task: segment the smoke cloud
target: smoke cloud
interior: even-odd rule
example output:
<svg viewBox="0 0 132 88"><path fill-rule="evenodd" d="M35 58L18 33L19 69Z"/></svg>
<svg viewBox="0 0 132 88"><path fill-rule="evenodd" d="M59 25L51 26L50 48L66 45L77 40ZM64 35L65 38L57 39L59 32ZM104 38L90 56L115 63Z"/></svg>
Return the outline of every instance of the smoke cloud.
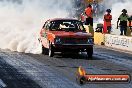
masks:
<svg viewBox="0 0 132 88"><path fill-rule="evenodd" d="M121 13L122 9L126 9L128 13L129 17L130 16L132 15L132 10L131 6L132 4L132 0L121 0L123 1L117 0L120 1L112 5L112 9L113 21L114 25L115 23L122 12Z"/></svg>
<svg viewBox="0 0 132 88"><path fill-rule="evenodd" d="M68 17L71 12L73 9L72 0L0 0L0 43L0 48L3 49L10 49L11 51L15 51L29 53L41 53L41 47L37 39L38 37L39 32L45 21L51 18L57 18Z"/></svg>

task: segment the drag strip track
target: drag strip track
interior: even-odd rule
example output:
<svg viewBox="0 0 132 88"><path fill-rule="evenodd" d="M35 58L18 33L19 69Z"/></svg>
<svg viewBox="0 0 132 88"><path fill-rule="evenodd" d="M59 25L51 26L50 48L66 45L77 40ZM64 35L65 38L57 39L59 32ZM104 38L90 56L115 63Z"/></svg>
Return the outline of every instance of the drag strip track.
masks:
<svg viewBox="0 0 132 88"><path fill-rule="evenodd" d="M70 82L69 81L67 78L60 76L60 74L54 70L50 68L45 64L39 62L28 56L28 55L12 53L11 52L7 54L7 51L5 54L5 52L0 54L1 57L4 58L5 62L16 68L20 74L19 76L18 74L18 77L14 77L12 78L17 78L22 77L21 75L25 75L29 78L33 80L34 80L35 83L38 84L43 88L70 88L71 86L78 87L80 87L74 83ZM16 82L12 80L12 82L15 84L12 86L9 85L9 88L27 88L22 86L18 86L14 83ZM34 88L40 88L33 85L27 85L27 87ZM11 70L11 74L12 72L15 76L15 71L14 74ZM30 82L31 84L34 82ZM11 66L10 70L12 68ZM17 83L20 84L22 83ZM15 85L16 87L13 86ZM22 80L24 80L23 78ZM8 83L8 80L7 81Z"/></svg>
<svg viewBox="0 0 132 88"><path fill-rule="evenodd" d="M5 62L5 59L4 61L1 57L0 60L0 80L1 78L0 83L0 88L29 88L27 87L32 86L32 88L41 88L41 87L28 77L26 75L19 73L17 69Z"/></svg>
<svg viewBox="0 0 132 88"><path fill-rule="evenodd" d="M0 72L1 72L0 76L3 82L6 84L7 88L106 88L107 85L107 88L132 88L132 82L125 84L88 84L81 86L76 83L76 73L77 69L79 66L83 66L89 74L130 74L132 77L132 54L125 53L112 50L104 48L99 46L95 46L94 51L94 55L93 60L88 60L86 55L85 53L77 55L64 55L66 56L59 55L55 55L55 56L51 58L46 55L41 55L27 54L14 52L8 51L0 51Z"/></svg>
<svg viewBox="0 0 132 88"><path fill-rule="evenodd" d="M0 79L0 87L2 88L3 87L7 87L5 83Z"/></svg>

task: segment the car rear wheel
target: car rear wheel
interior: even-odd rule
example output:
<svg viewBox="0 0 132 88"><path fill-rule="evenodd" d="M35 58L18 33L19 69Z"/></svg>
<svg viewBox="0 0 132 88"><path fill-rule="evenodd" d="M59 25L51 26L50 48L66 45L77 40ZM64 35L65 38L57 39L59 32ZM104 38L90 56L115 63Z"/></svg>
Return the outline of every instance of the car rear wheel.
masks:
<svg viewBox="0 0 132 88"><path fill-rule="evenodd" d="M88 58L92 58L93 56L93 47L91 47L87 49L87 52Z"/></svg>
<svg viewBox="0 0 132 88"><path fill-rule="evenodd" d="M52 44L49 44L49 57L53 57L54 56L54 52Z"/></svg>
<svg viewBox="0 0 132 88"><path fill-rule="evenodd" d="M42 54L43 54L47 55L48 53L48 49L46 48L42 45Z"/></svg>

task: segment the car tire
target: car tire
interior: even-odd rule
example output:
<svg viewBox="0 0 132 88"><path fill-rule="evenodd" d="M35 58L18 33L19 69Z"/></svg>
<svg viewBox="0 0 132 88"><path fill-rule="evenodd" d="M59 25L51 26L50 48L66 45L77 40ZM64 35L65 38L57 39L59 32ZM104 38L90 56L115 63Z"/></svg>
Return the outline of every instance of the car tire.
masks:
<svg viewBox="0 0 132 88"><path fill-rule="evenodd" d="M49 44L49 55L48 53L49 57L53 57L54 56L54 52L52 44Z"/></svg>
<svg viewBox="0 0 132 88"><path fill-rule="evenodd" d="M48 49L46 48L42 45L42 54L47 55L48 55Z"/></svg>
<svg viewBox="0 0 132 88"><path fill-rule="evenodd" d="M93 56L93 47L91 47L87 49L87 52L88 58L92 58Z"/></svg>

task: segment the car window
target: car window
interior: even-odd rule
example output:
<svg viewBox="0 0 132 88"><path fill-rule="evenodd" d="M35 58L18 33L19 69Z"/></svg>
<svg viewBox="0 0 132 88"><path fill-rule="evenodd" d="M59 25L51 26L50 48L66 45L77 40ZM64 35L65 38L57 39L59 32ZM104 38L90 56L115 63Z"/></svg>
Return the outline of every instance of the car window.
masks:
<svg viewBox="0 0 132 88"><path fill-rule="evenodd" d="M77 31L84 30L83 24L79 21L75 20L55 20L57 21L52 21L49 29L53 31Z"/></svg>
<svg viewBox="0 0 132 88"><path fill-rule="evenodd" d="M53 22L51 22L51 24L49 28L50 30L55 31L59 29L59 23Z"/></svg>
<svg viewBox="0 0 132 88"><path fill-rule="evenodd" d="M48 30L50 26L50 23L47 23L46 27L44 27Z"/></svg>
<svg viewBox="0 0 132 88"><path fill-rule="evenodd" d="M43 28L46 28L47 22L45 22L45 25L44 23Z"/></svg>
<svg viewBox="0 0 132 88"><path fill-rule="evenodd" d="M50 23L48 22L46 22L43 27L44 29L48 30L50 26Z"/></svg>

